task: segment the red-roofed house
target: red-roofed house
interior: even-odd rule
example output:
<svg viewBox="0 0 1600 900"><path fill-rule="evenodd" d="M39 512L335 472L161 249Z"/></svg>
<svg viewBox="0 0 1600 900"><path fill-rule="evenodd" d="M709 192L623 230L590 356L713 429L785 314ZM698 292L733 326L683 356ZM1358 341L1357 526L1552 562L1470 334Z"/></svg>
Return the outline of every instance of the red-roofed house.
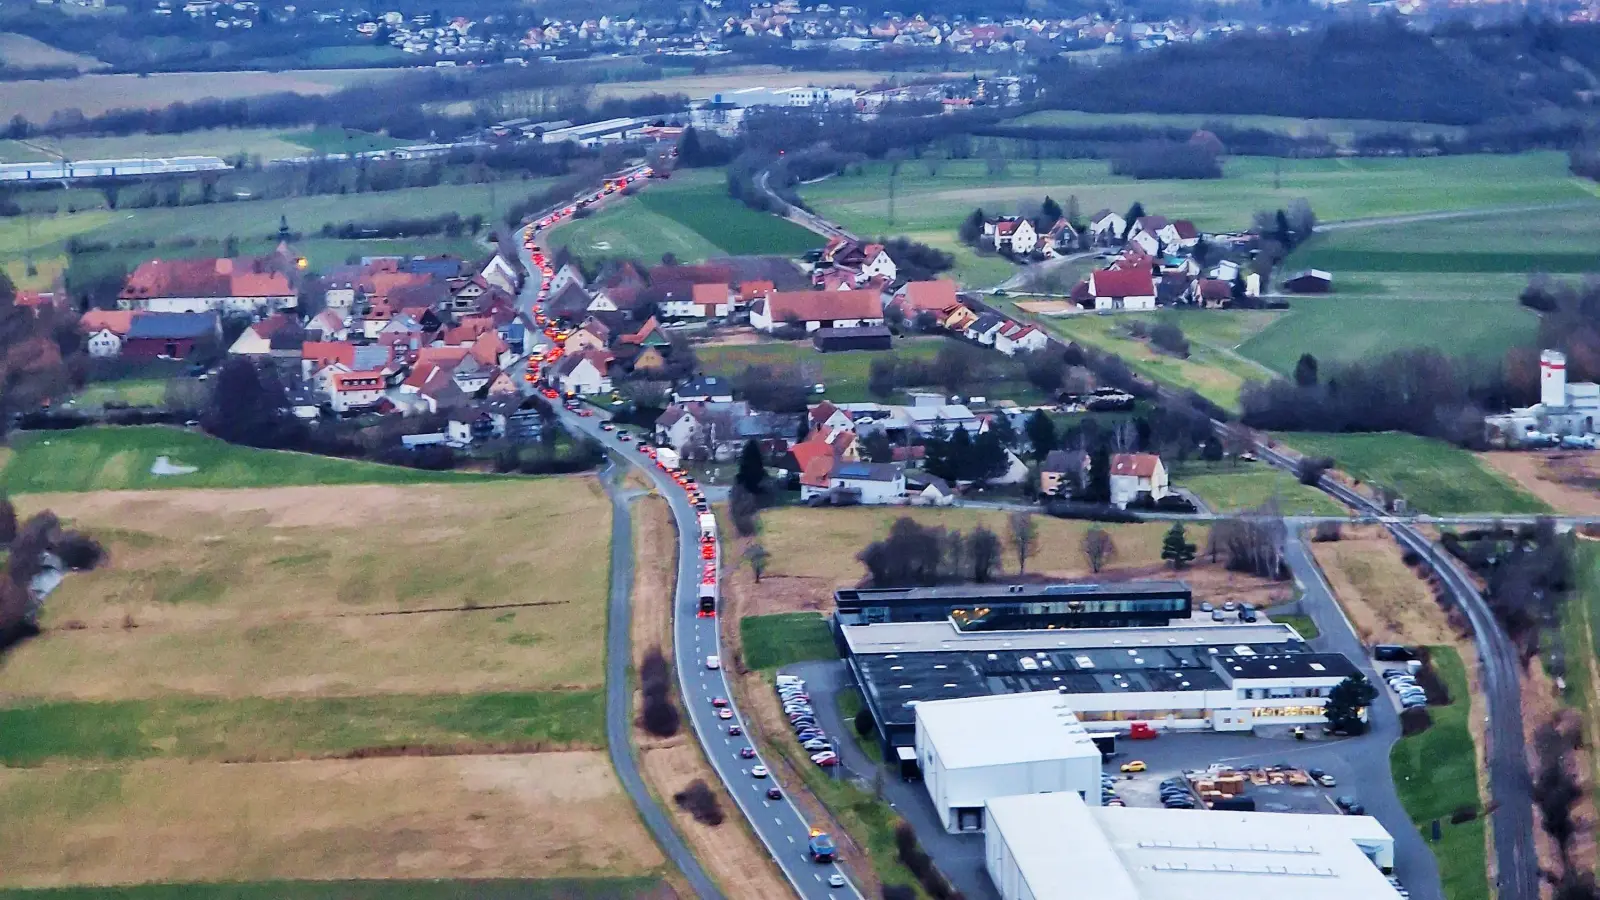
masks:
<svg viewBox="0 0 1600 900"><path fill-rule="evenodd" d="M332 409L336 412L343 412L375 405L382 399L386 385L383 372L372 370L337 373L331 378L330 400Z"/></svg>
<svg viewBox="0 0 1600 900"><path fill-rule="evenodd" d="M131 328L134 312L121 310L89 310L80 319L80 328L88 336L87 347L89 354L94 357L107 358L119 356L122 349L123 339Z"/></svg>
<svg viewBox="0 0 1600 900"><path fill-rule="evenodd" d="M1203 278L1194 280L1190 284L1187 299L1192 303L1210 308L1217 308L1225 305L1232 300L1232 287L1229 282L1218 279Z"/></svg>
<svg viewBox="0 0 1600 900"><path fill-rule="evenodd" d="M775 290L774 282L763 280L753 280L740 283L738 287L738 303L740 307L747 307L756 300L766 297Z"/></svg>
<svg viewBox="0 0 1600 900"><path fill-rule="evenodd" d="M119 308L166 312L249 312L282 310L296 305L296 291L286 275L273 269L266 261L251 259L203 258L199 259L151 260L140 264L128 278L119 297Z"/></svg>
<svg viewBox="0 0 1600 900"><path fill-rule="evenodd" d="M1048 337L1039 329L1031 325L1007 321L996 334L994 340L995 349L1008 356L1012 356L1019 352L1032 352L1043 349L1049 345Z"/></svg>
<svg viewBox="0 0 1600 900"><path fill-rule="evenodd" d="M1170 494L1168 473L1160 457L1153 454L1138 453L1134 454L1116 454L1111 457L1110 490L1112 504L1124 508L1143 494L1148 494L1152 500L1158 500Z"/></svg>
<svg viewBox="0 0 1600 900"><path fill-rule="evenodd" d="M918 313L929 312L942 321L960 305L957 295L957 286L955 282L945 279L927 281L914 281L905 283L894 293L892 302L898 304L908 319L914 319Z"/></svg>
<svg viewBox="0 0 1600 900"><path fill-rule="evenodd" d="M1023 255L1031 252L1038 245L1038 234L1029 220L1018 217L1003 217L985 225L985 234L991 238L996 251L1009 251L1016 254Z"/></svg>
<svg viewBox="0 0 1600 900"><path fill-rule="evenodd" d="M838 291L776 291L751 306L751 326L769 333L790 322L803 325L807 332L823 328L844 328L883 324L883 310L878 291Z"/></svg>
<svg viewBox="0 0 1600 900"><path fill-rule="evenodd" d="M340 364L349 369L354 364L355 346L347 342L303 342L301 351L302 369L302 376L308 378L326 366Z"/></svg>
<svg viewBox="0 0 1600 900"><path fill-rule="evenodd" d="M587 351L582 353L566 356L558 362L555 373L559 388L564 392L579 395L592 395L612 390L609 368L613 358L608 351Z"/></svg>
<svg viewBox="0 0 1600 900"><path fill-rule="evenodd" d="M726 283L692 283L690 297L677 296L660 304L662 315L668 318L720 318L729 314L731 307L731 293Z"/></svg>
<svg viewBox="0 0 1600 900"><path fill-rule="evenodd" d="M282 355L287 355L291 347L297 350L303 342L303 333L298 321L293 316L277 313L247 327L228 349L229 355L241 355L264 356L272 354L274 350L279 350ZM282 334L285 340L274 343L273 338Z"/></svg>
<svg viewBox="0 0 1600 900"><path fill-rule="evenodd" d="M867 244L863 250L863 259L859 269L860 274L865 278L881 277L891 282L897 277L897 267L883 245L879 244Z"/></svg>
<svg viewBox="0 0 1600 900"><path fill-rule="evenodd" d="M1089 294L1093 298L1095 310L1151 310L1155 308L1156 290L1151 272L1147 268L1131 267L1130 268L1097 270L1089 277Z"/></svg>
<svg viewBox="0 0 1600 900"><path fill-rule="evenodd" d="M829 401L825 400L808 409L808 418L809 432L826 432L836 430L854 430L854 423L843 411Z"/></svg>

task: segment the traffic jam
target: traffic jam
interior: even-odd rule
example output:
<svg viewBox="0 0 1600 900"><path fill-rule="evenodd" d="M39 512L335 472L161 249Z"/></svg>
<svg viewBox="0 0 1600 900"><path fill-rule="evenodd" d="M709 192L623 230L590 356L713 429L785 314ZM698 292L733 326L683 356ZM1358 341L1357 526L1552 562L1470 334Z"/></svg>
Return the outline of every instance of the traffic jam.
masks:
<svg viewBox="0 0 1600 900"><path fill-rule="evenodd" d="M565 355L565 345L574 323L562 323L546 313L544 308L555 272L549 255L540 241L540 235L547 230L575 216L579 210L592 206L605 198L641 181L655 177L655 172L651 166L642 166L607 178L600 189L575 199L566 206L550 211L524 228L524 246L533 265L539 272L540 284L530 311L534 327L542 331L549 344L549 349L534 348L529 354L524 380L530 384L539 384L542 370L550 370ZM554 386L547 384L538 390L548 399L558 399L559 393Z"/></svg>
<svg viewBox="0 0 1600 900"><path fill-rule="evenodd" d="M530 351L525 380L549 400L561 400L565 409L582 418L593 417L593 410L573 396L563 396L550 380L540 381L564 355L566 342L575 323L559 321L544 310L555 272L540 236L585 208L641 180L656 177L650 166L642 166L605 179L603 187L533 221L524 231L524 247L541 280L530 312L534 323L548 339L549 349ZM719 548L716 519L698 482L681 467L681 459L672 448L651 446L642 436L638 441L608 420L599 422L599 429L625 444L631 443L683 492L694 510L698 527L697 547L700 576L696 594L696 611L698 618L715 619L719 598ZM756 749L743 740L744 731L728 699L712 692L709 680L702 681L720 728L725 729L727 745L768 803L784 800L782 789L771 782L771 772L759 761ZM835 766L839 760L830 747L818 754L820 733L809 716L809 697L803 693L803 683L779 685L786 713L816 765ZM805 846L805 858L824 866L838 861L836 845L825 831L810 827ZM705 656L705 676L714 676L725 690L719 655ZM846 888L846 878L837 869L816 877L831 889ZM796 722L795 713L806 713Z"/></svg>

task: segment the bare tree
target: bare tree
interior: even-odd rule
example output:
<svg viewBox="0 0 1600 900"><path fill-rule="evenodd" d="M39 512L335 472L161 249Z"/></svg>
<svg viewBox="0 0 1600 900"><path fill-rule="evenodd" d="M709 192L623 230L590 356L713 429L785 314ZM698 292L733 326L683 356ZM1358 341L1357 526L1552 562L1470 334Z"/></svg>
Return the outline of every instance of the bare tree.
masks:
<svg viewBox="0 0 1600 900"><path fill-rule="evenodd" d="M763 574L770 557L762 544L758 542L750 542L743 551L743 560L750 568L756 583L760 583Z"/></svg>
<svg viewBox="0 0 1600 900"><path fill-rule="evenodd" d="M1090 527L1083 536L1081 549L1093 573L1099 573L1110 560L1115 557L1116 549L1110 533L1097 525Z"/></svg>
<svg viewBox="0 0 1600 900"><path fill-rule="evenodd" d="M1028 510L1015 510L1008 517L1008 535L1012 548L1018 559L1019 572L1026 573L1026 564L1037 545L1038 535L1037 523L1032 512Z"/></svg>
<svg viewBox="0 0 1600 900"><path fill-rule="evenodd" d="M1137 452L1138 448L1138 432L1137 427L1131 419L1123 419L1111 428L1110 436L1113 449L1119 453Z"/></svg>
<svg viewBox="0 0 1600 900"><path fill-rule="evenodd" d="M1002 547L999 537L992 531L980 524L966 540L967 558L971 565L972 577L975 582L984 583L990 581L994 570L1001 561Z"/></svg>

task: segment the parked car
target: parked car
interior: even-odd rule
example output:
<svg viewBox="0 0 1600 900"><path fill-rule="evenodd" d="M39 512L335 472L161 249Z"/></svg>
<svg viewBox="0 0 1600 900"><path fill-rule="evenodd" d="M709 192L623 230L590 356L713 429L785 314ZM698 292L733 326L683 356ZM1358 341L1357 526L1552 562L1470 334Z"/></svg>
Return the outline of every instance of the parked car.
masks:
<svg viewBox="0 0 1600 900"><path fill-rule="evenodd" d="M1336 786L1337 782L1333 776L1322 769L1312 768L1307 770L1307 773L1322 786L1327 787L1331 787Z"/></svg>
<svg viewBox="0 0 1600 900"><path fill-rule="evenodd" d="M1121 764L1120 771L1124 773L1140 773L1146 771L1147 767L1143 761L1137 760Z"/></svg>
<svg viewBox="0 0 1600 900"><path fill-rule="evenodd" d="M804 749L812 751L821 751L830 749L831 746L828 741L819 737L804 741L802 745Z"/></svg>
<svg viewBox="0 0 1600 900"><path fill-rule="evenodd" d="M1336 807L1346 814L1353 815L1365 815L1364 807L1355 797L1347 795L1338 796L1334 801Z"/></svg>

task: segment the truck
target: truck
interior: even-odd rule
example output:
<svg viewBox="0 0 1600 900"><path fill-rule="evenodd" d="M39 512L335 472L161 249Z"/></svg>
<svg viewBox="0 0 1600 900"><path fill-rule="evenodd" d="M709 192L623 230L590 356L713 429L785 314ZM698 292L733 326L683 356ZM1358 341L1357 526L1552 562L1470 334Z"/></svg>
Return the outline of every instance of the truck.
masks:
<svg viewBox="0 0 1600 900"><path fill-rule="evenodd" d="M703 580L699 587L698 600L698 617L707 618L716 616L718 588L714 578L708 582Z"/></svg>
<svg viewBox="0 0 1600 900"><path fill-rule="evenodd" d="M812 860L817 863L830 863L835 861L837 857L836 846L827 833L815 828L811 828L808 844L808 851Z"/></svg>
<svg viewBox="0 0 1600 900"><path fill-rule="evenodd" d="M677 452L668 447L657 448L656 455L657 460L663 469L670 471L678 469L680 464L680 458Z"/></svg>
<svg viewBox="0 0 1600 900"><path fill-rule="evenodd" d="M698 518L699 525L702 542L709 541L714 541L716 538L716 519L714 514L709 513L701 513Z"/></svg>

